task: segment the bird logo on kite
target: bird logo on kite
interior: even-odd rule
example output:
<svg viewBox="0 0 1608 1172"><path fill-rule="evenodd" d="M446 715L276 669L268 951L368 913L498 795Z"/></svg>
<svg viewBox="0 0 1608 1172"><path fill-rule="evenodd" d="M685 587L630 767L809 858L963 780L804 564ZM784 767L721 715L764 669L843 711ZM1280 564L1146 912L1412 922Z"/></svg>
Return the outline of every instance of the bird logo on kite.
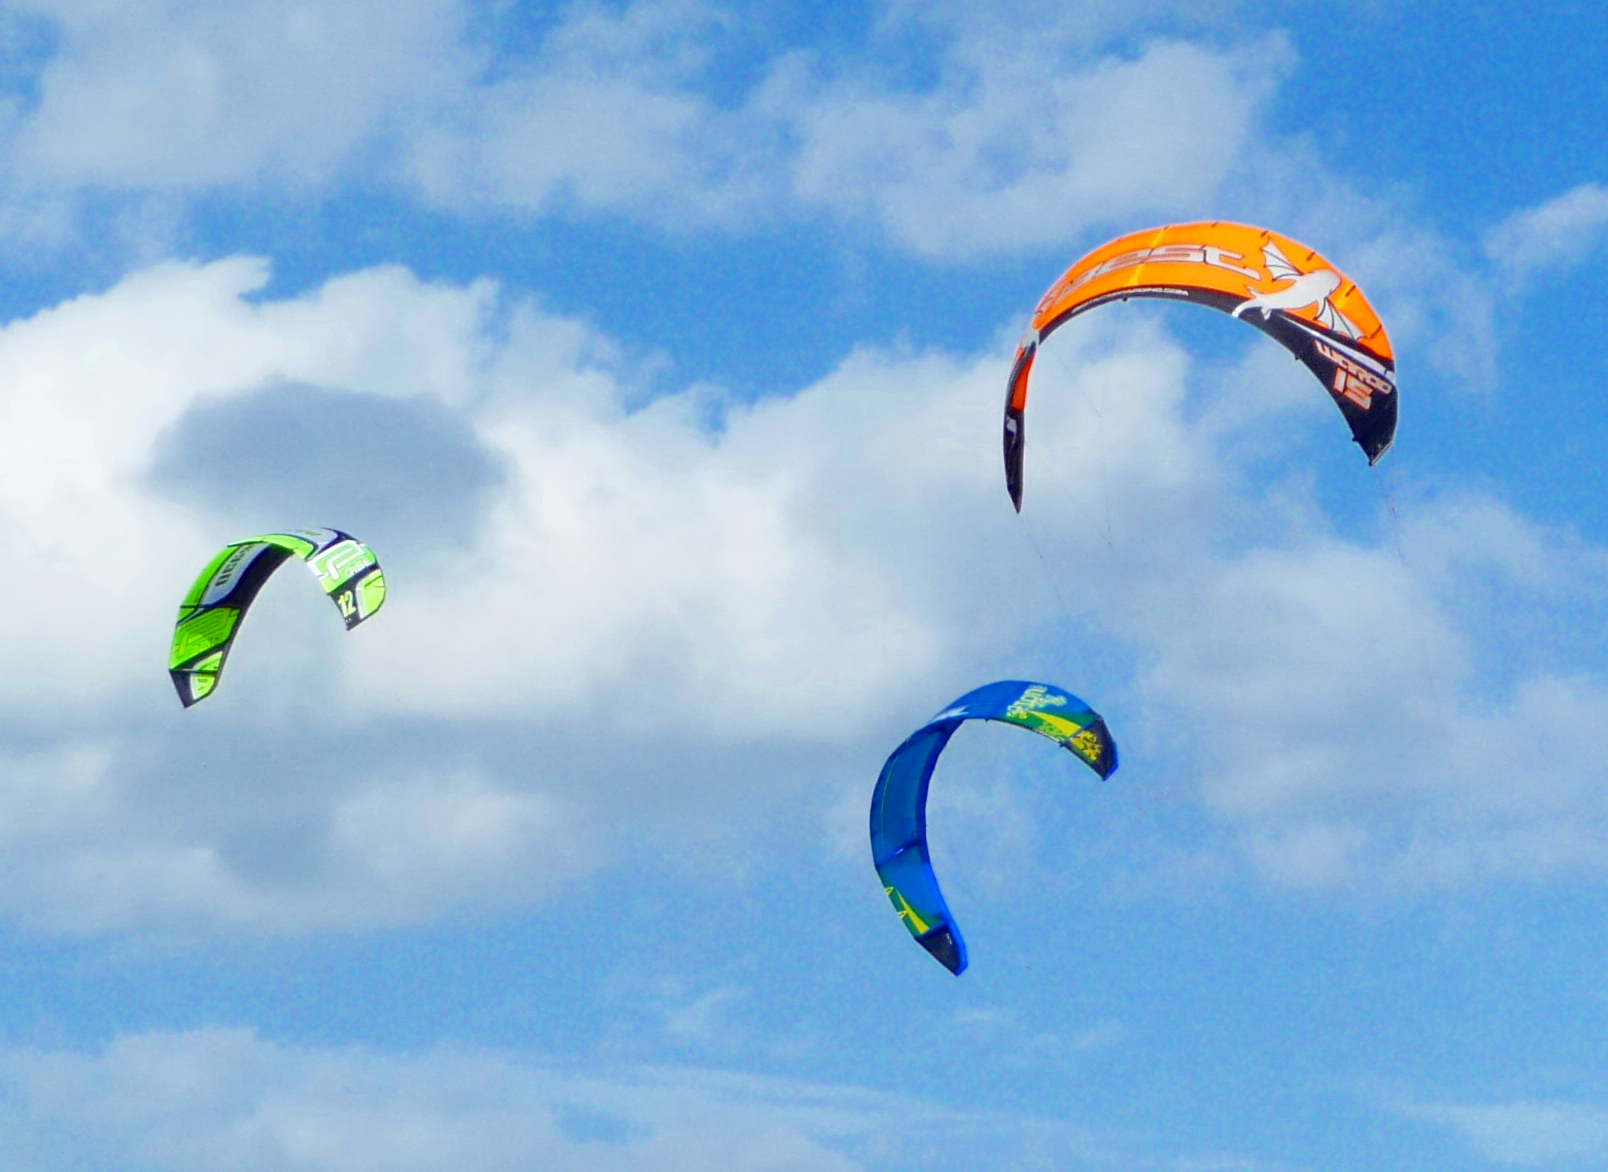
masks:
<svg viewBox="0 0 1608 1172"><path fill-rule="evenodd" d="M1326 328L1351 339L1362 337L1361 329L1332 305L1330 298L1342 285L1343 279L1333 268L1321 268L1307 273L1297 269L1274 242L1268 241L1262 248L1264 267L1273 281L1291 281L1287 286L1252 296L1232 310L1231 316L1239 318L1249 311L1258 310L1265 321L1274 310L1295 311L1317 306L1317 322Z"/></svg>

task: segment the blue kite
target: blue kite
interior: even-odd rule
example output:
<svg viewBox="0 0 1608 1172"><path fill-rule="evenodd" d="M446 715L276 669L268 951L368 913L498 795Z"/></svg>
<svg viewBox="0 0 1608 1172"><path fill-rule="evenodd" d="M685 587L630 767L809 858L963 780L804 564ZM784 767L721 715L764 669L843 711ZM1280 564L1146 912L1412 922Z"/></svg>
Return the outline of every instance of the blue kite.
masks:
<svg viewBox="0 0 1608 1172"><path fill-rule="evenodd" d="M1016 725L1049 738L1089 765L1103 779L1108 778L1118 766L1117 748L1102 717L1079 698L1053 685L1023 681L1001 681L976 689L953 702L903 742L886 761L876 784L870 811L870 831L873 860L889 899L913 937L936 959L958 977L968 964L965 945L943 898L931 865L927 839L926 808L930 780L938 759L955 731L967 720L991 720Z"/></svg>

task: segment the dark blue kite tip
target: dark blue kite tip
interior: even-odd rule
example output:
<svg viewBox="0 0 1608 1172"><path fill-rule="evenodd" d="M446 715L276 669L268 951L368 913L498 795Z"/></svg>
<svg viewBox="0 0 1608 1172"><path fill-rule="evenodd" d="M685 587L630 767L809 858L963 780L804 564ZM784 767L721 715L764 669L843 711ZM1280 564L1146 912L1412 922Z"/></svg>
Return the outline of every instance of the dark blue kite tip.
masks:
<svg viewBox="0 0 1608 1172"><path fill-rule="evenodd" d="M959 976L965 969L968 963L964 941L946 925L937 928L917 938L918 942L936 959L953 974Z"/></svg>
<svg viewBox="0 0 1608 1172"><path fill-rule="evenodd" d="M1109 755L1108 760L1103 766L1097 770L1102 780L1107 780L1117 771L1119 763L1119 752L1116 744L1107 731L1105 737L1106 742L1109 748ZM1104 727L1103 719L1100 723Z"/></svg>

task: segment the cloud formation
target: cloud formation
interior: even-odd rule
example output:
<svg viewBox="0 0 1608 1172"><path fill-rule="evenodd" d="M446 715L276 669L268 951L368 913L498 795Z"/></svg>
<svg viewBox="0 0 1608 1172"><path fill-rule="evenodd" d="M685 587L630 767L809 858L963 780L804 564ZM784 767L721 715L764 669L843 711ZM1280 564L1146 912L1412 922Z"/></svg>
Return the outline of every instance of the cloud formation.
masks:
<svg viewBox="0 0 1608 1172"><path fill-rule="evenodd" d="M1594 1104L1563 1101L1516 1101L1503 1103L1473 1104L1416 1104L1399 1107L1400 1112L1447 1127L1481 1158L1508 1167L1599 1167L1608 1162L1608 1111Z"/></svg>
<svg viewBox="0 0 1608 1172"><path fill-rule="evenodd" d="M1324 887L1458 885L1477 873L1527 880L1602 866L1600 647L1518 639L1512 614L1576 626L1608 593L1603 553L1482 497L1447 492L1412 506L1399 533L1347 538L1318 510L1305 467L1316 454L1344 451L1344 431L1306 375L1253 336L1239 367L1199 366L1147 313L1095 315L1048 346L1034 393L1025 520L1013 519L991 445L1007 353L860 352L811 387L743 404L701 386L646 402L608 338L479 285L427 284L394 267L356 273L290 300L261 299L262 264L234 259L209 266L163 265L5 328L0 522L11 563L4 605L33 619L6 631L4 830L16 868L10 913L50 927L92 931L173 919L285 932L421 921L452 908L534 900L616 858L626 836L677 827L717 839L757 816L805 837L914 721L983 679L1021 674L1033 662L1106 709L1128 696L1127 728L1171 727L1172 744L1125 752L1125 775L1194 777L1223 841L1172 843L1168 852L1226 852L1275 882ZM348 638L295 574L273 584L252 613L219 694L183 714L161 678L170 615L190 576L218 546L263 525L346 524L347 496L376 532L393 590L384 614ZM334 432L229 451L247 432L311 401ZM341 428L368 436L351 470L310 473L308 459L338 460ZM1358 461L1348 525L1379 511ZM371 466L395 500L353 488ZM62 591L114 572L117 591ZM1063 672L1092 658L1126 668ZM1480 674L1519 646L1507 674Z"/></svg>
<svg viewBox="0 0 1608 1172"><path fill-rule="evenodd" d="M1097 1165L1101 1152L1086 1130L1070 1123L1002 1112L969 1111L876 1090L681 1067L588 1067L493 1052L442 1050L407 1056L277 1045L242 1029L124 1036L94 1054L13 1049L0 1057L0 1151L11 1169L48 1172L135 1160L175 1172L276 1172L281 1169L448 1171L469 1165L492 1172L539 1167L593 1172L649 1167L692 1172L721 1169L773 1172L845 1172L868 1167L1002 1169L1044 1159L1065 1168Z"/></svg>
<svg viewBox="0 0 1608 1172"><path fill-rule="evenodd" d="M1585 183L1541 204L1515 212L1489 232L1484 243L1487 254L1509 282L1520 285L1543 270L1563 272L1583 264L1608 233L1608 189L1597 183Z"/></svg>
<svg viewBox="0 0 1608 1172"><path fill-rule="evenodd" d="M24 8L41 27L26 90L5 128L13 233L62 233L75 208L112 201L128 231L171 233L190 200L255 192L315 203L345 191L404 195L455 214L611 213L674 228L744 229L757 222L823 217L861 226L898 248L949 261L1076 239L1090 224L1202 213L1227 179L1258 157L1257 128L1294 55L1276 34L1223 47L1153 38L1131 53L1109 47L1120 31L1145 28L1154 15L1031 13L1040 35L1005 39L973 13L871 6L872 45L860 56L821 55L802 45L761 44L763 69L730 77L733 48L756 38L721 7L691 0L641 0L620 8L574 5L541 31L528 52L494 52L478 26L489 18L456 0L414 0L385 6L246 3L90 6L37 0ZM932 83L911 85L910 71L932 74Z"/></svg>
<svg viewBox="0 0 1608 1172"><path fill-rule="evenodd" d="M1255 125L1292 56L1285 42L1275 37L1226 52L1187 43L1157 41L1130 59L1114 55L1070 65L1051 41L1024 37L1010 52L995 43L963 45L944 83L927 93L878 88L847 76L812 87L803 78L792 82L799 153L791 182L799 201L849 219L868 217L903 246L920 254L945 259L1064 242L1093 224L1202 215L1229 176L1245 164Z"/></svg>
<svg viewBox="0 0 1608 1172"><path fill-rule="evenodd" d="M14 122L10 165L24 183L71 189L180 191L259 184L290 190L328 184L384 137L430 111L433 104L470 81L478 63L465 42L467 9L453 0L342 4L256 0L217 5L177 0L153 4L86 4L65 0L37 0L17 7L49 25L55 48L38 66L36 103Z"/></svg>

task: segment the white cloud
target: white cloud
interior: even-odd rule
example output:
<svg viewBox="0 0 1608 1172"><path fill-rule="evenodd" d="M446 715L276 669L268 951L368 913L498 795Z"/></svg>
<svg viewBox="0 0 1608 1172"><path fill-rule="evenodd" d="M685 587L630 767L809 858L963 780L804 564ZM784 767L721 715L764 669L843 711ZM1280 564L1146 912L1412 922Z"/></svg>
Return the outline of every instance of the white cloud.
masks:
<svg viewBox="0 0 1608 1172"><path fill-rule="evenodd" d="M416 122L403 148L402 174L431 203L460 209L481 206L547 211L567 207L620 211L660 221L700 224L729 221L734 213L751 214L755 200L767 194L764 175L780 161L767 156L775 135L756 114L723 110L703 94L699 84L710 62L706 44L733 20L705 3L634 3L617 11L578 5L548 34L533 59L511 63L482 84L462 90L438 118Z"/></svg>
<svg viewBox="0 0 1608 1172"><path fill-rule="evenodd" d="M882 725L929 671L944 674L1033 617L959 618L1008 588L1011 533L978 525L967 501L998 489L986 452L955 464L969 434L990 428L992 360L862 355L805 396L731 409L721 435L706 432L683 395L627 413L635 391L598 359L609 347L577 325L522 309L504 321L490 288L426 286L394 268L354 275L290 301L247 300L267 277L261 264L236 260L204 268L164 265L0 333L6 468L0 475L0 531L10 535L9 605L38 618L2 636L17 671L3 694L10 723L52 743L13 755L10 787L35 792L56 769L61 792L12 819L17 908L36 922L93 930L166 915L285 929L415 920L456 904L528 899L607 860L612 848L591 827L604 804L663 787L666 770L697 778L644 807L696 807L709 790L754 790L742 777L780 741L841 746ZM393 592L382 618L345 638L314 591L275 584L254 609L217 697L180 714L160 677L173 604L215 547L261 524L343 523L246 507L225 452L166 450L181 418L295 382L433 403L467 421L508 478L464 532L422 533L383 552ZM159 450L168 464L198 459L211 472L176 498L150 477ZM462 738L473 727L511 753L539 753L514 767L484 761ZM799 782L802 766L767 764L759 805ZM941 569L959 548L993 571L948 582ZM63 606L62 583L100 582L111 572L118 589L72 593ZM753 758L708 768L721 743ZM933 533L934 511L949 507L958 523ZM351 480L363 476L364 455L343 455Z"/></svg>
<svg viewBox="0 0 1608 1172"><path fill-rule="evenodd" d="M1394 207L1344 181L1308 142L1272 134L1269 116L1297 59L1285 35L1247 36L1226 22L1233 5L1109 5L873 6L870 40L855 51L816 52L771 40L724 9L701 0L641 0L621 7L569 6L524 49L497 44L508 14L473 12L460 0L337 6L267 2L111 4L32 0L25 12L51 29L37 75L1 121L0 234L20 245L79 246L92 238L95 254L139 264L170 254L185 237L195 199L212 194L302 209L353 192L404 199L456 216L611 213L675 230L743 232L758 224L827 220L923 257L948 262L1078 243L1100 228L1115 230L1153 220L1232 215L1306 234L1344 262L1385 312L1397 344L1477 388L1495 383L1498 288L1460 262L1453 241L1402 226ZM1590 184L1510 218L1487 238L1503 284L1589 249L1603 225L1603 191ZM1216 35L1186 41L1179 30L1216 29Z"/></svg>
<svg viewBox="0 0 1608 1172"><path fill-rule="evenodd" d="M152 3L86 3L75 0L33 0L21 7L52 23L59 48L38 77L39 102L22 120L11 148L11 166L31 183L110 190L192 189L268 182L271 187L325 185L377 135L416 117L467 83L477 63L464 41L465 12L456 0L326 4L296 0L250 0L223 5L181 0Z"/></svg>
<svg viewBox="0 0 1608 1172"><path fill-rule="evenodd" d="M1523 283L1545 270L1560 273L1584 263L1608 233L1608 188L1596 183L1585 183L1534 207L1515 212L1488 233L1485 244L1487 254L1509 283Z"/></svg>
<svg viewBox="0 0 1608 1172"><path fill-rule="evenodd" d="M32 567L0 585L0 600L33 619L5 636L10 654L36 667L33 675L9 674L0 691L9 706L42 714L107 697L148 672L141 666L160 660L165 636L147 618L171 609L187 574L233 534L201 522L191 511L138 491L157 438L196 403L280 377L316 376L336 385L456 398L476 351L455 344L448 359L438 342L472 327L484 309L488 289L459 290L440 297L398 271L377 270L350 282L333 282L309 300L256 308L239 299L266 281L266 268L255 261L231 261L203 270L167 264L135 276L107 295L77 299L0 331L0 366L9 376L0 404L5 466L0 472L0 535L13 565ZM412 305L400 315L375 311L389 299ZM92 590L113 573L117 589Z"/></svg>
<svg viewBox="0 0 1608 1172"><path fill-rule="evenodd" d="M585 815L551 794L511 791L483 777L427 775L415 779L374 781L338 801L329 814L332 850L356 873L346 881L358 889L357 900L372 917L380 899L393 905L389 916L399 920L422 919L463 902L496 902L495 892L511 873L544 880L546 886L595 868L601 853ZM529 899L537 892L525 891L521 898Z"/></svg>
<svg viewBox="0 0 1608 1172"><path fill-rule="evenodd" d="M662 225L743 230L757 221L822 216L866 226L903 248L947 260L1075 240L1092 224L1206 213L1228 179L1263 154L1258 127L1294 56L1278 34L1222 46L1153 39L1131 54L1110 49L1111 38L1147 29L1154 11L1001 13L999 21L1034 24L1035 36L1005 38L970 11L923 11L914 21L934 48L932 85L910 86L901 31L913 21L897 4L877 7L873 40L856 55L821 55L769 41L723 9L697 0L643 0L618 8L583 4L567 8L527 53L504 50L475 32L477 18L461 0L329 6L264 2L113 4L36 0L26 10L53 30L28 103L18 103L8 123L8 218L17 234L71 239L72 207L81 195L111 196L119 232L134 247L167 248L182 235L185 201L209 192L315 202L340 191L402 192L449 211L611 211Z"/></svg>
<svg viewBox="0 0 1608 1172"><path fill-rule="evenodd" d="M1478 388L1495 382L1495 294L1442 237L1401 227L1393 208L1344 181L1309 143L1272 134L1269 116L1297 59L1285 35L1248 36L1225 21L1233 5L1109 5L873 6L870 39L854 51L819 52L776 42L721 7L698 0L642 0L622 6L572 5L520 50L497 43L509 14L473 12L460 0L330 6L265 2L109 4L34 1L26 10L52 30L30 97L1 122L0 233L24 245L72 246L92 237L96 253L143 264L183 242L196 199L209 195L302 209L338 195L399 196L448 215L528 217L604 212L675 230L744 232L759 224L824 220L926 258L950 262L1084 242L1092 230L1130 228L1152 220L1234 215L1308 234L1347 264L1385 312L1397 342ZM1594 238L1602 193L1590 184L1498 228L1490 241L1524 271ZM1186 41L1179 32L1203 29L1216 35Z"/></svg>
<svg viewBox="0 0 1608 1172"><path fill-rule="evenodd" d="M1129 426L1109 407L1097 413L1101 387L1133 384L1081 363L1084 408L1048 446L1084 468L1102 463L1089 441L1105 428L1105 486L1060 493L1084 515L1081 531L1041 541L1065 599L1079 599L1095 626L1135 648L1149 735L1187 727L1202 795L1257 869L1277 882L1372 891L1469 882L1477 876L1535 881L1608 862L1594 831L1608 816L1593 783L1604 763L1589 728L1605 714L1597 613L1605 584L1603 554L1487 499L1450 494L1399 502L1400 528L1383 517L1378 490L1359 469L1346 512L1381 525L1369 542L1341 536L1314 508L1297 470L1264 444L1246 446L1240 435L1275 436L1296 461L1303 459L1277 414L1294 417L1278 381L1232 371L1221 382L1237 411L1209 406L1194 427L1183 427L1177 398L1138 409ZM1036 522L1043 499L1042 424L1030 411L1027 509ZM1304 374L1296 374L1318 444L1336 431ZM1250 495L1238 479L1258 468L1283 467L1270 492ZM1041 382L1034 391L1034 409L1075 388ZM1544 634L1550 628L1577 632L1567 647ZM1247 401L1240 388L1257 385L1270 393ZM1129 752L1124 766L1129 775L1147 765ZM1041 373L1068 381L1052 362Z"/></svg>
<svg viewBox="0 0 1608 1172"><path fill-rule="evenodd" d="M922 355L899 360L859 355L803 395L732 408L719 437L702 432L682 396L627 414L607 380L566 381L534 394L520 366L492 375L499 392L477 413L479 434L508 466L514 488L487 517L478 549L398 614L390 640L361 647L367 670L391 680L405 707L443 713L571 709L583 703L643 730L674 724L740 740L778 733L835 738L843 728L865 728L915 674L943 667L957 651L1021 620L988 616L970 633L951 620L981 586L966 575L944 584L938 568L976 548L1009 549L1013 536L978 525L970 500L998 474L964 437L990 428L989 365ZM931 526L948 504L956 521L941 539ZM537 334L517 332L516 356L536 350ZM436 663L433 673L403 672L403 662Z"/></svg>
<svg viewBox="0 0 1608 1172"><path fill-rule="evenodd" d="M1398 1107L1398 1111L1445 1126L1484 1159L1500 1164L1521 1167L1597 1167L1608 1162L1608 1110L1592 1104L1574 1102L1518 1101L1487 1104L1411 1104Z"/></svg>
<svg viewBox="0 0 1608 1172"><path fill-rule="evenodd" d="M1455 558L1436 567L1399 560L1388 544L1372 549L1329 537L1251 551L1141 595L1145 612L1126 621L1148 625L1152 657L1144 675L1151 695L1184 711L1198 732L1207 801L1241 828L1249 857L1274 879L1314 886L1458 885L1479 876L1539 879L1577 868L1601 869L1608 860L1594 836L1608 814L1590 781L1606 764L1591 727L1608 714L1608 698L1596 678L1581 671L1500 661L1476 674L1477 632L1500 625L1502 610L1522 596L1538 608L1570 572L1580 575L1582 596L1601 589L1593 557L1549 566L1538 582L1533 547L1568 547L1497 506L1453 501L1414 510L1400 537L1406 550ZM1487 571L1501 582L1487 602L1449 605L1436 600L1474 597ZM1502 530L1521 531L1510 558L1492 538ZM1601 661L1582 641L1575 653Z"/></svg>
<svg viewBox="0 0 1608 1172"><path fill-rule="evenodd" d="M672 1067L605 1067L498 1053L443 1050L408 1056L275 1045L242 1030L217 1030L120 1037L97 1054L12 1049L0 1056L0 1077L8 1092L0 1102L0 1153L17 1172L45 1172L135 1160L172 1172L273 1172L281 1170L420 1172L544 1168L605 1172L638 1168L772 1172L846 1172L858 1168L1009 1168L1034 1157L1067 1168L1104 1162L1085 1130L1074 1124L1000 1112L966 1111L871 1089Z"/></svg>
<svg viewBox="0 0 1608 1172"><path fill-rule="evenodd" d="M0 527L12 564L0 601L32 621L0 631L7 750L0 816L15 869L5 897L14 913L41 924L90 931L171 918L288 931L419 921L453 908L535 899L610 861L632 829L720 837L748 817L782 818L799 834L922 715L969 687L1037 664L1102 707L1129 695L1118 740L1142 746L1156 727L1244 857L1276 881L1313 885L1461 883L1474 871L1529 880L1605 865L1597 726L1608 702L1597 648L1522 639L1512 614L1573 616L1608 596L1608 556L1478 498L1450 496L1406 512L1401 544L1341 537L1322 516L1305 479L1303 444L1343 445L1343 428L1302 373L1252 336L1247 368L1192 374L1188 357L1146 313L1096 315L1047 346L1034 391L1024 521L1012 518L994 448L1004 347L975 356L863 351L797 395L732 404L704 387L643 402L607 340L573 322L502 302L490 286L425 285L399 269L368 270L288 300L259 299L263 265L234 260L206 267L162 265L0 331ZM174 602L212 550L260 525L344 524L377 542L393 585L385 613L349 636L294 574L257 603L218 695L182 714L160 672ZM332 444L270 436L277 398L349 405L356 421ZM217 437L296 454L284 477L238 481ZM945 789L993 812L1001 850L1033 842L1013 792ZM457 449L430 445L451 429L498 476L486 483L430 470ZM1134 658L1139 671L1064 678L1063 649ZM363 430L377 402L423 413L412 432ZM400 508L434 483L468 495L438 514ZM1359 459L1352 519L1378 510ZM180 424L223 409L243 414L223 432ZM321 516L285 516L283 501L319 501ZM1129 749L1124 776L1157 768ZM346 520L341 501L365 508L364 530ZM1474 673L1509 657L1495 682Z"/></svg>
<svg viewBox="0 0 1608 1172"><path fill-rule="evenodd" d="M8 752L0 768L0 841L15 841L104 823L111 807L107 792L107 772L115 756L115 748L107 743L60 747L37 751Z"/></svg>
<svg viewBox="0 0 1608 1172"><path fill-rule="evenodd" d="M620 210L662 222L738 226L786 214L825 215L851 223L868 223L900 246L924 255L952 259L1075 239L1092 223L1203 213L1226 180L1255 153L1256 124L1294 58L1285 40L1275 35L1228 50L1157 40L1132 57L1100 53L1062 28L1081 19L1048 13L1044 35L1001 42L964 14L935 19L946 45L935 86L911 90L888 60L825 60L799 52L773 58L761 81L736 103L719 104L704 95L711 43L725 22L698 5L637 4L614 16L586 10L553 34L533 62L465 96L457 111L418 135L405 166L427 199L450 207L495 206L544 210L563 205Z"/></svg>
<svg viewBox="0 0 1608 1172"><path fill-rule="evenodd" d="M1495 322L1501 305L1500 292L1486 275L1461 262L1459 244L1432 230L1398 223L1368 223L1374 217L1365 215L1349 226L1345 255L1348 272L1359 281L1385 318L1400 361L1407 363L1399 375L1409 394L1414 386L1414 359L1472 389L1489 392L1498 384L1498 330Z"/></svg>
<svg viewBox="0 0 1608 1172"><path fill-rule="evenodd" d="M227 922L336 923L375 915L409 919L473 890L485 894L513 869L541 887L591 858L584 827L547 796L508 792L449 762L428 776L375 776L373 766L346 772L338 788L310 796L323 811L302 843L339 875L351 899L329 898L307 874L284 876L270 889L242 875L226 841L234 814L203 830L188 822L216 806L191 792L250 776L249 751L212 740L223 730L205 719L176 726L161 673L173 609L189 578L220 543L244 535L206 491L201 502L175 502L143 486L156 444L188 409L288 376L457 403L476 364L489 288L432 289L393 269L329 284L309 299L255 306L240 299L267 279L264 266L238 260L201 269L167 264L132 278L107 295L73 301L0 332L0 364L9 372L0 412L7 428L0 486L0 530L16 573L5 580L5 604L33 617L5 633L6 653L29 670L10 673L0 691L10 728L27 731L5 765L5 823L13 860L33 877L34 895L20 900L25 917L91 929L140 918L156 907ZM277 633L329 624L329 615L289 609L322 600L288 591L281 609L271 591L243 634L236 661L263 670L269 726L293 710L316 739L324 646ZM248 819L283 817L257 796L240 794ZM135 732L132 739L82 734L85 723ZM407 867L393 857L405 845L419 852ZM214 753L232 762L219 778Z"/></svg>
<svg viewBox="0 0 1608 1172"><path fill-rule="evenodd" d="M879 222L895 240L920 254L948 257L1066 242L1093 224L1204 214L1227 177L1242 165L1264 105L1292 62L1287 44L1277 36L1228 52L1177 42L1154 42L1130 61L1118 56L1071 63L1041 38L1027 37L1010 53L994 45L954 62L942 84L928 94L876 88L852 79L835 80L811 92L806 81L791 102L777 95L771 102L792 110L801 147L793 173L793 189L804 204Z"/></svg>

